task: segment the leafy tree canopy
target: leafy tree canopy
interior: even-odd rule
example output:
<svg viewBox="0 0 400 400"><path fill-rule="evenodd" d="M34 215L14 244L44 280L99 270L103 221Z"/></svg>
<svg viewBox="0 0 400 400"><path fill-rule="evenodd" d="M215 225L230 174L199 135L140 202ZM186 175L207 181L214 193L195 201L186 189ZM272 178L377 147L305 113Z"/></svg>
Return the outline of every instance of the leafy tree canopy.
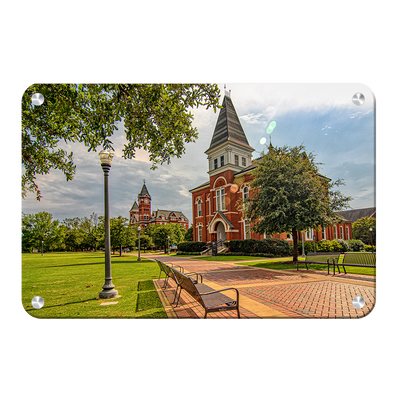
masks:
<svg viewBox="0 0 400 400"><path fill-rule="evenodd" d="M153 170L159 164L170 161L172 157L180 157L184 152L186 143L193 142L198 136L197 129L191 125L193 118L190 108L202 106L213 107L215 113L219 100L219 90L216 84L34 84L25 91L22 98L22 164L24 168L22 179L22 194L24 198L27 191L35 192L38 200L42 197L35 180L37 174L47 174L52 169L60 169L65 175L67 180L72 180L76 167L73 162L73 156L57 146L62 142L82 142L88 147L88 151L96 150L97 145L113 150L111 138L118 122L123 122L128 142L123 149L123 158L130 159L135 157L136 150L141 148L148 151ZM41 93L45 99L43 104L39 106L32 105L31 95Z"/></svg>
<svg viewBox="0 0 400 400"><path fill-rule="evenodd" d="M297 260L297 233L305 229L321 226L325 227L342 220L337 212L347 207L351 198L344 195L334 187L344 184L341 180L333 182L319 173L314 153L306 153L303 145L292 148L286 146L279 148L270 147L268 153L263 155L254 173L255 177L251 185L251 194L244 204L244 210L246 217L252 221L252 230L261 234L269 234L291 232L294 240L294 260Z"/></svg>

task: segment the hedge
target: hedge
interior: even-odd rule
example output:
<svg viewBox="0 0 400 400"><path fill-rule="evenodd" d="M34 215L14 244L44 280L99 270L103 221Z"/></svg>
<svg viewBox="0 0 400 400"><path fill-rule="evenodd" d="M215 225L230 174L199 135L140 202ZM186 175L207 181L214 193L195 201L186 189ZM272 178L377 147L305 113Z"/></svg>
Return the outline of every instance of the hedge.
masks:
<svg viewBox="0 0 400 400"><path fill-rule="evenodd" d="M365 245L362 241L354 239L348 240L339 239L335 239L330 241L323 241L315 242L315 248L317 252L357 252L364 251ZM314 252L314 242L305 241L304 244L304 249L305 253L310 253ZM302 241L298 241L298 250L299 254L302 254Z"/></svg>
<svg viewBox="0 0 400 400"><path fill-rule="evenodd" d="M254 239L236 240L232 240L228 243L230 252L235 253L252 254L256 253L261 254L278 255L285 256L291 254L290 247L287 241L282 239L267 238L267 239L258 240Z"/></svg>
<svg viewBox="0 0 400 400"><path fill-rule="evenodd" d="M193 253L198 253L204 250L206 244L205 242L189 241L187 242L183 242L178 244L177 247L178 252Z"/></svg>

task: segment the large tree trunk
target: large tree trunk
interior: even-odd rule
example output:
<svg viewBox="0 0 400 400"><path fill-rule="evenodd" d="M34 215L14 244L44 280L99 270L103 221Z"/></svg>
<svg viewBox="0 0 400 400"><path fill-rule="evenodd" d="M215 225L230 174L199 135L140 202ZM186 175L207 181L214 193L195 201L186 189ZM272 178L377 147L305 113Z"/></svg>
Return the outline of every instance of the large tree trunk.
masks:
<svg viewBox="0 0 400 400"><path fill-rule="evenodd" d="M297 262L298 258L298 237L297 230L294 228L292 228L293 247L293 262Z"/></svg>

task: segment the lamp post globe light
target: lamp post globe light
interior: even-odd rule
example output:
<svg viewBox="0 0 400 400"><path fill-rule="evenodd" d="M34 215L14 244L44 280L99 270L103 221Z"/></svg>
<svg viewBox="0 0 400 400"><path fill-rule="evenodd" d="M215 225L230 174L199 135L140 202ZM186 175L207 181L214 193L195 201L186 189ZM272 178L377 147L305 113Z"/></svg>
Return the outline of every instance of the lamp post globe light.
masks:
<svg viewBox="0 0 400 400"><path fill-rule="evenodd" d="M113 154L107 150L102 150L99 154L100 163L104 173L104 216L105 238L105 283L102 288L104 289L99 293L99 298L106 299L113 298L118 296L118 291L114 289L115 287L112 282L111 271L110 235L109 208L109 201L108 178L112 162Z"/></svg>

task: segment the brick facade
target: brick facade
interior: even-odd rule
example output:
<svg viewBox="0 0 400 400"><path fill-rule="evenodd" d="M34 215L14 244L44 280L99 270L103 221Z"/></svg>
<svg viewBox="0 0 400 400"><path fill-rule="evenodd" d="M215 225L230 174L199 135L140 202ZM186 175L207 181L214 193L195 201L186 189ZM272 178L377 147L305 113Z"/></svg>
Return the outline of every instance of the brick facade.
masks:
<svg viewBox="0 0 400 400"><path fill-rule="evenodd" d="M248 221L244 220L243 214L240 209L240 203L244 196L249 196L249 185L253 178L251 171L257 167L257 159L252 160L252 149L249 145L230 97L225 96L210 146L206 152L209 162L209 181L191 190L192 196L193 228L194 240L206 242L220 239L229 241L235 239L243 240L247 238L262 239L266 236L249 231ZM318 231L311 230L304 233L305 241L321 240L332 240L336 238L351 239L352 235L350 221L343 224L337 224ZM292 241L291 235L284 233L271 236L273 237ZM302 241L300 232L297 240Z"/></svg>

